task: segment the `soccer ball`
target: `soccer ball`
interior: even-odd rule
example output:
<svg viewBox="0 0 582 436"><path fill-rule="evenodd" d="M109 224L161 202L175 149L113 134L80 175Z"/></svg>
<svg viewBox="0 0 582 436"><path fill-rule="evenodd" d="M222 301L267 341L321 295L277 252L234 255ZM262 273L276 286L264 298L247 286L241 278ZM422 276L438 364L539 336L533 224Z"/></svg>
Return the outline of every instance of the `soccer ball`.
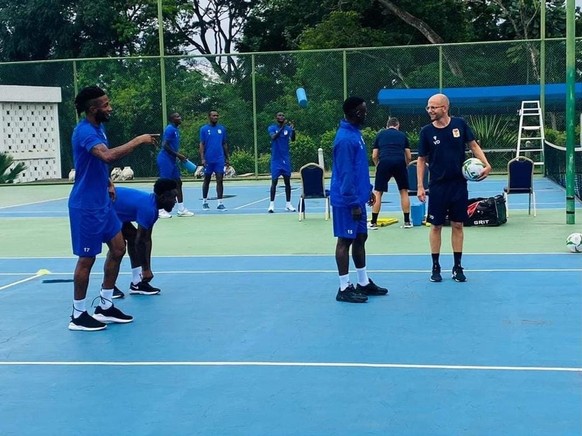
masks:
<svg viewBox="0 0 582 436"><path fill-rule="evenodd" d="M566 239L566 245L570 252L575 253L581 253L582 251L582 234L577 232L569 235Z"/></svg>
<svg viewBox="0 0 582 436"><path fill-rule="evenodd" d="M469 158L463 163L462 167L462 171L463 175L467 180L472 181L476 181L480 176L485 166L479 159L475 158Z"/></svg>

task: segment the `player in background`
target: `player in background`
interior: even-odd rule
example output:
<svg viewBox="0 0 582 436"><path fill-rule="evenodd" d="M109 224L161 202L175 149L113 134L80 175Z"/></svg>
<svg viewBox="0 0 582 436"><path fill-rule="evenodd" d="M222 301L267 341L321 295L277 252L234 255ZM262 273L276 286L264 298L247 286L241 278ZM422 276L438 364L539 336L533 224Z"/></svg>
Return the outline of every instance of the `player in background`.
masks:
<svg viewBox="0 0 582 436"><path fill-rule="evenodd" d="M272 124L267 128L271 139L271 163L270 161L271 172L270 205L269 203L268 213L274 213L275 206L274 201L279 177L283 177L285 188L286 203L285 210L293 212L296 210L291 203L291 186L290 182L291 172L290 141L295 141L295 131L292 123L287 123L283 111L276 114L276 122Z"/></svg>
<svg viewBox="0 0 582 436"><path fill-rule="evenodd" d="M160 178L172 179L176 181L177 187L177 204L178 208L177 217L189 217L194 215L192 212L185 208L184 203L182 184L181 176L177 161L185 162L188 158L179 152L180 148L180 134L179 127L182 123L182 119L180 114L176 112L169 115L169 123L165 128L162 140L162 146L157 158L157 162ZM159 218L171 218L172 216L169 212L162 208L159 211Z"/></svg>
<svg viewBox="0 0 582 436"><path fill-rule="evenodd" d="M228 137L226 129L223 125L218 124L219 115L216 110L211 110L208 114L209 122L200 128L199 136L200 138L199 150L200 150L201 163L204 167L204 179L202 188L203 202L203 210L209 210L208 197L209 187L212 175L215 174L216 180L216 189L218 202L217 209L223 211L227 209L223 203L223 195L224 189L223 185L224 173L224 166L229 166L228 157Z"/></svg>
<svg viewBox="0 0 582 436"><path fill-rule="evenodd" d="M126 245L130 260L132 272L132 277L129 294L152 295L159 294L161 290L149 285L154 276L151 269L152 237L153 227L159 216L159 209L170 213L176 203L177 191L177 185L176 180L160 178L154 183L154 193L149 193L134 189L122 187L116 188L116 200L114 204L115 211L122 223L122 233L127 245ZM114 289L113 298L124 298L123 292L116 285Z"/></svg>
<svg viewBox="0 0 582 436"><path fill-rule="evenodd" d="M390 117L387 122L387 128L379 132L374 141L372 158L376 168L375 183L374 187L376 200L372 210L372 216L371 221L368 227L373 230L378 229L377 220L381 207L381 202L383 193L388 191L388 183L392 177L394 177L400 194L401 208L403 212L404 220L403 228L411 228L410 215L410 201L408 193L409 186L407 166L411 160L411 154L409 142L407 137L404 133L399 131L400 124L398 118Z"/></svg>

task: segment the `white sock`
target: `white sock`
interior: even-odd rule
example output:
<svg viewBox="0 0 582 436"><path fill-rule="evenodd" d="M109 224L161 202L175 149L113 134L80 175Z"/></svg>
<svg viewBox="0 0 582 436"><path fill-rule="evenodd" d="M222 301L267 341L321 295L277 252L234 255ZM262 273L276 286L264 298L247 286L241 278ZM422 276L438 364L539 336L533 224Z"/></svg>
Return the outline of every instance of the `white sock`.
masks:
<svg viewBox="0 0 582 436"><path fill-rule="evenodd" d="M86 311L85 299L81 299L83 300L73 300L73 308L74 308L73 312L73 316L75 319L79 317L82 313Z"/></svg>
<svg viewBox="0 0 582 436"><path fill-rule="evenodd" d="M205 198L203 198L203 204L207 204L207 199Z"/></svg>
<svg viewBox="0 0 582 436"><path fill-rule="evenodd" d="M218 205L223 204L222 200L220 198L218 201Z"/></svg>
<svg viewBox="0 0 582 436"><path fill-rule="evenodd" d="M358 284L362 286L365 286L369 284L369 279L367 274L366 267L362 267L364 268L356 268L358 279Z"/></svg>
<svg viewBox="0 0 582 436"><path fill-rule="evenodd" d="M349 280L349 274L345 274L347 275L340 275L339 278L340 286L340 290L343 291L348 287L350 283Z"/></svg>
<svg viewBox="0 0 582 436"><path fill-rule="evenodd" d="M270 201L269 205L269 209L270 209L274 210L275 206L275 205L274 201Z"/></svg>
<svg viewBox="0 0 582 436"><path fill-rule="evenodd" d="M289 201L287 202L286 203L286 207L291 207L291 202Z"/></svg>
<svg viewBox="0 0 582 436"><path fill-rule="evenodd" d="M159 209L158 213L161 214L165 213L166 212L165 209Z"/></svg>
<svg viewBox="0 0 582 436"><path fill-rule="evenodd" d="M178 209L178 211L183 211L185 209L184 204L185 203L177 203Z"/></svg>
<svg viewBox="0 0 582 436"><path fill-rule="evenodd" d="M142 278L141 273L142 275L142 268L140 267L135 267L137 268L132 268L132 283L134 284L138 284L140 281L141 283Z"/></svg>
<svg viewBox="0 0 582 436"><path fill-rule="evenodd" d="M113 305L112 303L113 289L101 289L100 296L101 296L100 301L100 307L104 309L109 309Z"/></svg>

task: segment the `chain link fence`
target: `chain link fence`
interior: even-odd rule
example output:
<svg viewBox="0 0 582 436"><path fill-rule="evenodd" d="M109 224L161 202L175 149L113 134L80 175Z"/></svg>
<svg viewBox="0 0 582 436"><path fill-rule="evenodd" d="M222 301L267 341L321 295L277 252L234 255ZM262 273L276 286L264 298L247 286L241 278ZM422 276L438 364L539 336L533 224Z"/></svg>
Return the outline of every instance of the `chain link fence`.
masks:
<svg viewBox="0 0 582 436"><path fill-rule="evenodd" d="M72 166L71 135L77 119L73 104L75 94L84 86L95 84L104 88L112 100L113 115L106 128L111 146L119 145L142 133L161 133L166 125L163 115L178 111L183 115L181 150L194 161L199 162L199 129L207 120L208 111L217 109L229 135L231 163L239 173L262 174L269 172L270 140L266 130L278 111L283 111L297 129L297 140L291 145L293 168L296 172L303 164L317 160L317 148L323 148L327 168L331 162L331 146L337 125L342 116L341 103L348 95L359 95L367 100L369 113L364 135L369 147L377 133L397 110L378 103L378 92L382 89L407 89L499 86L565 82L565 39L551 39L543 46L540 40L333 50L205 56L167 56L163 57L86 59L14 63L0 63L0 85L56 86L62 89L63 101L59 108L62 173L65 178ZM451 114L468 118L488 155L496 172L503 172L516 147L519 101L512 107L504 105L485 111L480 105L458 107L451 100ZM137 177L157 177L156 150L143 147L114 166L131 166ZM408 134L415 152L420 128L429 121L422 106L397 114L403 131ZM563 132L565 104L546 110L545 127ZM301 86L307 91L308 103L306 109L298 106L295 91ZM577 41L577 54L581 51L581 41Z"/></svg>

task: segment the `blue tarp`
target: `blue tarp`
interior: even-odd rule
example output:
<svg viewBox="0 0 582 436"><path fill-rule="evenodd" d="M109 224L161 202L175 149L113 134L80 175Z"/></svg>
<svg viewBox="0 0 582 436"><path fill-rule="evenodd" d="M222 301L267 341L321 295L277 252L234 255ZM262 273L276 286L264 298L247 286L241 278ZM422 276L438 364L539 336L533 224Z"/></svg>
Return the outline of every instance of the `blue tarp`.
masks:
<svg viewBox="0 0 582 436"><path fill-rule="evenodd" d="M451 104L451 112L464 114L477 113L514 113L520 109L522 101L540 100L540 85L513 85L511 86L473 87L451 88L444 88L442 92L448 96ZM424 88L422 89L383 89L378 92L378 104L388 106L392 115L423 113L428 99L433 95L440 92L438 88ZM566 84L546 84L545 89L545 98L546 110L561 112L565 112ZM576 83L574 92L578 95L582 95L582 83Z"/></svg>

